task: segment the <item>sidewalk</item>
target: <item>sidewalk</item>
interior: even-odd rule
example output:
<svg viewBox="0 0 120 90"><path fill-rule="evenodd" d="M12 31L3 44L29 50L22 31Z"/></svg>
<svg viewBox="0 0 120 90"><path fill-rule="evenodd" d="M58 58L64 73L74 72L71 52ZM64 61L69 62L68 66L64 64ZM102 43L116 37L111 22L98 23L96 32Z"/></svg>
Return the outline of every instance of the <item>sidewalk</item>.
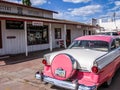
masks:
<svg viewBox="0 0 120 90"><path fill-rule="evenodd" d="M43 58L43 55L47 53L50 53L50 50L41 50L43 51L38 51L29 53L29 56L26 57L25 54L23 54L13 55L8 58L1 59L0 62L2 62L2 65L0 65L0 90L61 90L61 89L60 89L56 88L50 84L47 84L47 85L40 81L41 80L36 80L35 75L36 72L40 70L43 70L44 65L41 62ZM56 50L55 48L52 52L61 50L63 49L58 48ZM63 88L62 90L63 90L64 90Z"/></svg>
<svg viewBox="0 0 120 90"><path fill-rule="evenodd" d="M0 61L0 66L8 65L13 64L19 63L32 60L39 58L43 58L43 55L47 53L50 53L51 52L48 48L47 50L42 50L33 52L29 52L27 57L26 55L25 57L25 53L21 54L12 55L8 56L5 58L1 58ZM61 50L63 50L63 48L55 48L55 50L54 48L52 52L58 51Z"/></svg>

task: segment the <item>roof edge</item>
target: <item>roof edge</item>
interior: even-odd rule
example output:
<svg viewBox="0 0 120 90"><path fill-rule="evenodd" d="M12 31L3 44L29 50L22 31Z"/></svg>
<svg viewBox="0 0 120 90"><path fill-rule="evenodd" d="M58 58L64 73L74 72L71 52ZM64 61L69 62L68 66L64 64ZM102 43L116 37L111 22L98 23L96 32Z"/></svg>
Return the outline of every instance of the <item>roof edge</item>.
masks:
<svg viewBox="0 0 120 90"><path fill-rule="evenodd" d="M24 7L29 8L40 10L42 10L55 13L58 14L58 12L50 10L39 8L31 6L27 6L22 4L12 2L6 1L4 1L0 0L0 3L6 3L16 5Z"/></svg>

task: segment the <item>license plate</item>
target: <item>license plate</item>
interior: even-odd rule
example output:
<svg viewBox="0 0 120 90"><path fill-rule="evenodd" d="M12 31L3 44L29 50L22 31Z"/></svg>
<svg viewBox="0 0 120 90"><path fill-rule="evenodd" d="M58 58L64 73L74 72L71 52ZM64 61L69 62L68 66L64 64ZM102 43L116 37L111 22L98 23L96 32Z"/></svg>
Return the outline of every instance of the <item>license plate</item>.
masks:
<svg viewBox="0 0 120 90"><path fill-rule="evenodd" d="M56 69L55 71L55 75L62 77L65 77L65 72L66 74L65 70L60 69Z"/></svg>

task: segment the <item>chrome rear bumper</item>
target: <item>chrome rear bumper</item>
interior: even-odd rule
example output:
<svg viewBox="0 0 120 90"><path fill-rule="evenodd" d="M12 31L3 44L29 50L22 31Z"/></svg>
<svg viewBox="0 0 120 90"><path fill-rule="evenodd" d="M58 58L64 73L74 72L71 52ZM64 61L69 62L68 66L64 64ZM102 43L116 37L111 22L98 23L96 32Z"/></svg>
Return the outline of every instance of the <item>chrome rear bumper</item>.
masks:
<svg viewBox="0 0 120 90"><path fill-rule="evenodd" d="M48 77L41 74L37 72L35 75L36 79L43 80L41 81L47 82L60 87L72 90L97 90L96 87L97 86L91 86L79 85L76 83L75 83L64 81L59 80Z"/></svg>

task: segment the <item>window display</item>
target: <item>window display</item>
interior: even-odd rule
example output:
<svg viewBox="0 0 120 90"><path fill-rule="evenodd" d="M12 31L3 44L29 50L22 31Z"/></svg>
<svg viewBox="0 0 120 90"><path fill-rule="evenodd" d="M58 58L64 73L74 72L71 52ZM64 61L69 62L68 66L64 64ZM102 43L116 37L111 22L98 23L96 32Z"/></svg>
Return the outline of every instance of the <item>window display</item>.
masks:
<svg viewBox="0 0 120 90"><path fill-rule="evenodd" d="M33 26L30 24L28 25L27 26L28 30L27 31L28 45L33 45L40 44L44 44L49 43L48 36L48 26L44 25L45 26Z"/></svg>

